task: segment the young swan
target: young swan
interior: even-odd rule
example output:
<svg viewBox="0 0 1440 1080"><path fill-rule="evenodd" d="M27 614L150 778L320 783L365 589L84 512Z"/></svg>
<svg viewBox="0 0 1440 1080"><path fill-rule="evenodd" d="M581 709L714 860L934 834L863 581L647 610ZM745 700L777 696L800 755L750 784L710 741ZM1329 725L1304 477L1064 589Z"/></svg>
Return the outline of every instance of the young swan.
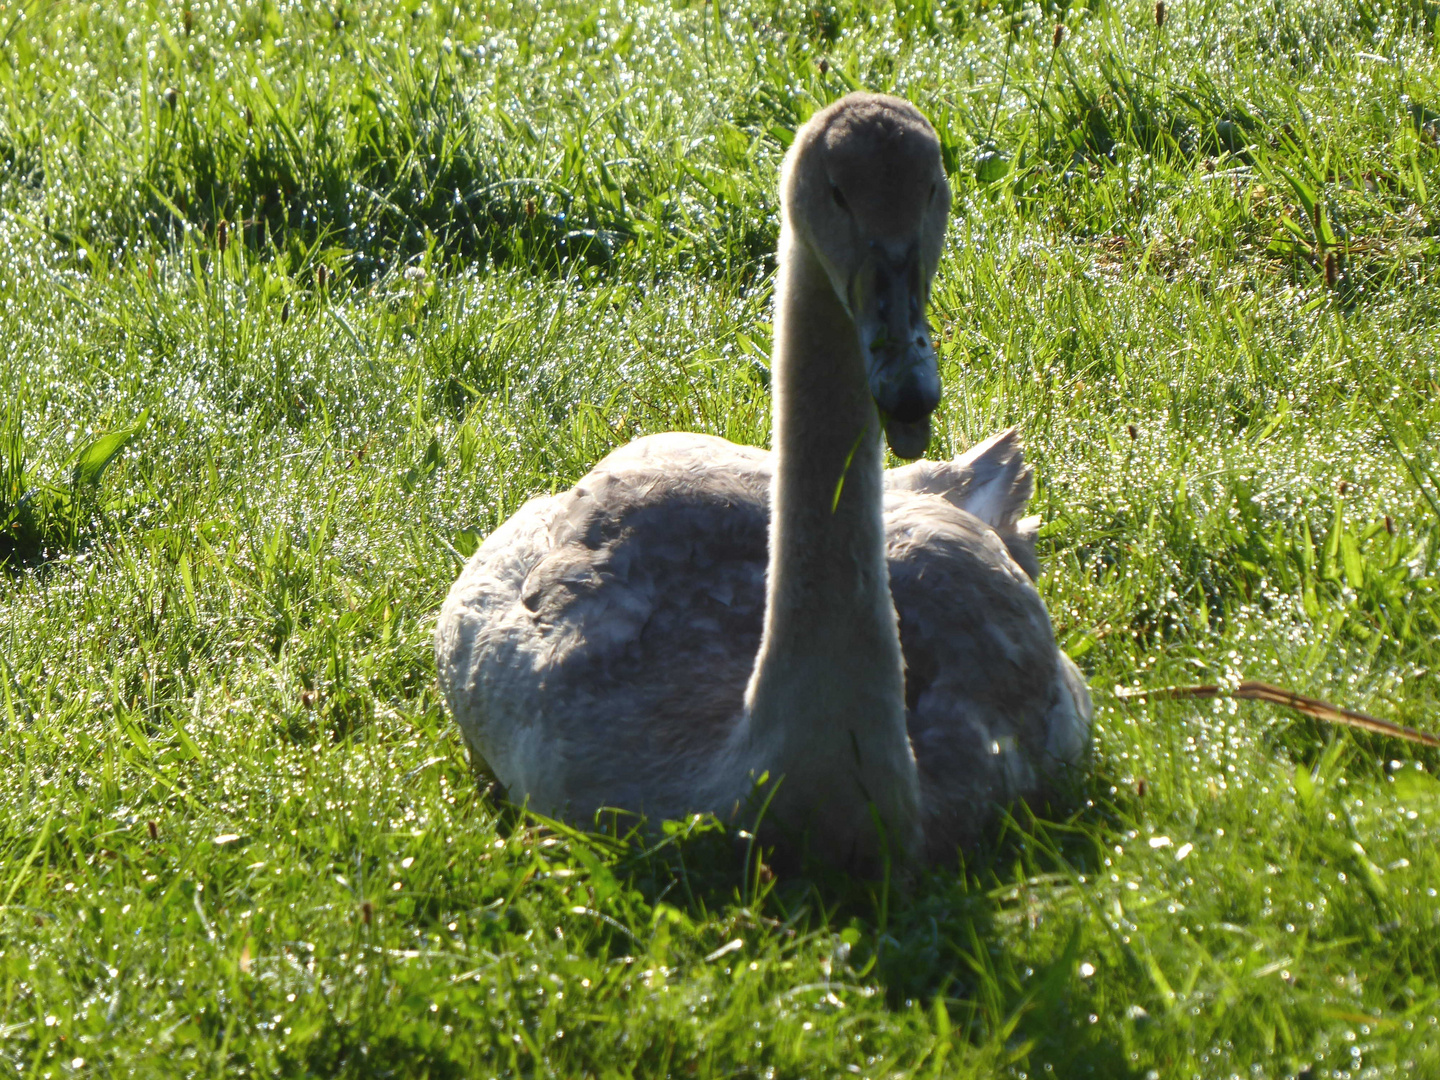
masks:
<svg viewBox="0 0 1440 1080"><path fill-rule="evenodd" d="M611 453L570 491L532 500L483 543L451 589L435 637L441 686L473 753L485 760L516 801L584 824L603 806L664 818L711 811L726 819L768 797L766 820L846 866L871 871L886 857L950 858L981 831L998 803L1043 795L1087 747L1090 703L1082 678L1056 645L1046 610L1024 568L1034 572L1034 521L1019 518L1034 486L1012 430L951 461L883 471L883 437L902 458L923 454L941 385L924 312L942 245L950 196L934 131L918 111L897 98L855 93L815 115L798 133L780 174L783 209L773 351L774 454L701 435L673 433L643 438Z"/></svg>

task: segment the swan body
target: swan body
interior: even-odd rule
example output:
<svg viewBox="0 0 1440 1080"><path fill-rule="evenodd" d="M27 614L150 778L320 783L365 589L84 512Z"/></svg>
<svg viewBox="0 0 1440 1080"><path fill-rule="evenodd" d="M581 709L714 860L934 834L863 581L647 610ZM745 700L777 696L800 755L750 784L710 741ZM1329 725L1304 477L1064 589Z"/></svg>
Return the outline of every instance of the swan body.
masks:
<svg viewBox="0 0 1440 1080"><path fill-rule="evenodd" d="M782 173L782 227L773 360L775 453L703 435L671 433L643 438L612 452L571 490L531 500L481 544L450 591L437 623L436 648L441 687L472 751L486 762L512 795L542 812L585 823L603 806L664 818L709 811L730 819L763 801L767 820L786 835L804 832L832 861L864 870L887 857L945 859L976 839L998 804L1048 793L1088 745L1090 702L1082 677L1056 645L1048 614L1033 584L1035 520L1021 516L1034 484L1012 429L956 458L883 470L881 432L898 455L916 458L929 440L929 414L939 399L938 371L923 316L950 203L934 132L915 109L899 99L857 93L817 114L797 135Z"/></svg>

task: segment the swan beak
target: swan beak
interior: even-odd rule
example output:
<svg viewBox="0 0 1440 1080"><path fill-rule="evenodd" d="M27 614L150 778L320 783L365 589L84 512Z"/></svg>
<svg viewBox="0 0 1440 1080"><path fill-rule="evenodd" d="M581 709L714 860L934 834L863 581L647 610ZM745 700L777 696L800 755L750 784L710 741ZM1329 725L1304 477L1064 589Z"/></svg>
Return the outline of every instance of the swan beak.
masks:
<svg viewBox="0 0 1440 1080"><path fill-rule="evenodd" d="M920 270L918 252L913 249L896 261L875 250L852 281L850 301L864 359L870 391L879 411L888 444L896 456L906 460L922 456L930 439L930 415L940 402L941 387L937 361L925 315L926 290Z"/></svg>

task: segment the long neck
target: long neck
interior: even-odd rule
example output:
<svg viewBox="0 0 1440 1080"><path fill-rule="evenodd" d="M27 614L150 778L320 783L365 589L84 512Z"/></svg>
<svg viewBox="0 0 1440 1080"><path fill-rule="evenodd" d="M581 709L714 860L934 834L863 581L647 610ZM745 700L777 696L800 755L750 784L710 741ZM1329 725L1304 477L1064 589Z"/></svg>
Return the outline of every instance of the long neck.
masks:
<svg viewBox="0 0 1440 1080"><path fill-rule="evenodd" d="M777 286L772 388L775 465L769 557L767 617L755 682L761 685L780 657L786 660L818 650L829 653L839 641L882 645L898 665L899 645L885 559L882 514L883 470L878 416L869 393L856 328L835 294L826 274L803 244L794 241L787 231ZM793 683L788 669L778 674Z"/></svg>
<svg viewBox="0 0 1440 1080"><path fill-rule="evenodd" d="M824 829L832 841L849 843L862 855L875 853L871 803L888 825L891 850L913 846L918 797L914 763L905 729L903 662L885 555L882 443L878 417L868 387L856 329L814 256L788 226L782 231L772 366L775 462L765 620L762 641L747 693L748 733L757 764L784 776L774 804Z"/></svg>

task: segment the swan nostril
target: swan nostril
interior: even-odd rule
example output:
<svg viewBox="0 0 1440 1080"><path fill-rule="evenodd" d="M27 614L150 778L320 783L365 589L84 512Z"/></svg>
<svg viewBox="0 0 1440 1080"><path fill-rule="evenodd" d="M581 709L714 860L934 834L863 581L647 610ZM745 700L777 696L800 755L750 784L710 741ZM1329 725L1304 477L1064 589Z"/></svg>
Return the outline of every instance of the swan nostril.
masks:
<svg viewBox="0 0 1440 1080"><path fill-rule="evenodd" d="M848 212L848 204L843 194L838 185L832 184L831 189L832 197L835 203L840 209Z"/></svg>

